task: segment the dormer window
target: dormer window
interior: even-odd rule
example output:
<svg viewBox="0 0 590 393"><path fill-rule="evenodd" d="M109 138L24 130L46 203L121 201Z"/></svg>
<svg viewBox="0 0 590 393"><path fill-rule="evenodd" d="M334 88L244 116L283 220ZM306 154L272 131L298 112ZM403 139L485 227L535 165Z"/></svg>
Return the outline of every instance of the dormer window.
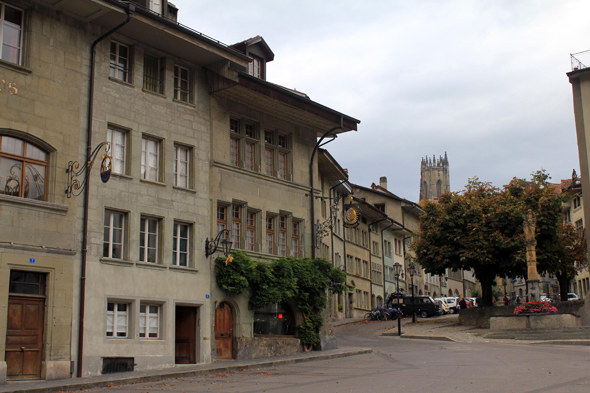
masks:
<svg viewBox="0 0 590 393"><path fill-rule="evenodd" d="M150 0L149 3L149 9L159 14L161 14L161 0Z"/></svg>
<svg viewBox="0 0 590 393"><path fill-rule="evenodd" d="M259 78L261 78L261 62L259 58L253 57L253 61L248 65L248 73L253 76Z"/></svg>

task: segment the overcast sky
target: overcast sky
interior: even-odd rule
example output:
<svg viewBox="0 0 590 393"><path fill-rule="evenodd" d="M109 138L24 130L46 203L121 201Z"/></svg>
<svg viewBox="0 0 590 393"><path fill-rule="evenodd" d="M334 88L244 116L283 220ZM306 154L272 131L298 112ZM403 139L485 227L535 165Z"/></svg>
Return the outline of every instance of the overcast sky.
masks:
<svg viewBox="0 0 590 393"><path fill-rule="evenodd" d="M476 176L497 186L507 184L512 177L528 178L531 172L545 168L554 182L571 177L572 168L579 168L571 89L565 73L571 71L570 54L590 49L590 0L473 1L315 0L252 0L248 1L172 0L179 9L179 21L226 44L232 44L257 35L262 35L275 54L275 60L267 65L267 80L304 92L315 101L360 120L359 131L344 134L326 147L344 168L348 168L351 182L365 186L378 182L380 176L387 176L389 190L412 201L418 201L421 157L449 154L451 191L463 190L468 178Z"/></svg>

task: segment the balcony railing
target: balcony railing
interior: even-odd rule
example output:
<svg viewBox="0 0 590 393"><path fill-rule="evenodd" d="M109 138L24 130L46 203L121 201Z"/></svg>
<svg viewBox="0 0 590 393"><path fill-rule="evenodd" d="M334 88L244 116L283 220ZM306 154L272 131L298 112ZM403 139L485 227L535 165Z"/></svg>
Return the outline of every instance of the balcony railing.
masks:
<svg viewBox="0 0 590 393"><path fill-rule="evenodd" d="M578 52L579 53L570 54L571 62L571 67L572 71L575 71L587 68L589 67L583 62L588 62L586 63L590 64L590 50L586 50L588 51Z"/></svg>

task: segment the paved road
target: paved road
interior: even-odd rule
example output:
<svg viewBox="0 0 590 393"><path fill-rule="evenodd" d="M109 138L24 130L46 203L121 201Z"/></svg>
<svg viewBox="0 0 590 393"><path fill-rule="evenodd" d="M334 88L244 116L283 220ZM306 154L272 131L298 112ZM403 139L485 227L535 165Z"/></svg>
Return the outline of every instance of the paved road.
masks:
<svg viewBox="0 0 590 393"><path fill-rule="evenodd" d="M175 392L302 392L342 393L347 392L413 392L417 393L440 392L540 392L590 393L590 346L553 346L475 342L465 343L407 339L395 337L381 337L380 333L397 325L393 322L362 323L337 327L340 345L370 347L375 351L371 354L285 366L244 371L228 374L213 374L208 376L90 390L90 392L156 392L160 391Z"/></svg>

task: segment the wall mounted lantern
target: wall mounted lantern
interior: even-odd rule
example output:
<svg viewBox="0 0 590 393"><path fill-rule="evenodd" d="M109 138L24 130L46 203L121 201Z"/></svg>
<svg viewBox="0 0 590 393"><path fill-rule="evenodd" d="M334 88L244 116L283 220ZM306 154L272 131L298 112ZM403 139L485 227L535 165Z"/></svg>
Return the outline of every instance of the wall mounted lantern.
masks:
<svg viewBox="0 0 590 393"><path fill-rule="evenodd" d="M224 256L228 256L231 252L233 241L228 240L229 234L229 229L224 229L219 232L215 238L211 241L207 238L205 243L206 253L206 258L216 252L220 245L222 247Z"/></svg>

